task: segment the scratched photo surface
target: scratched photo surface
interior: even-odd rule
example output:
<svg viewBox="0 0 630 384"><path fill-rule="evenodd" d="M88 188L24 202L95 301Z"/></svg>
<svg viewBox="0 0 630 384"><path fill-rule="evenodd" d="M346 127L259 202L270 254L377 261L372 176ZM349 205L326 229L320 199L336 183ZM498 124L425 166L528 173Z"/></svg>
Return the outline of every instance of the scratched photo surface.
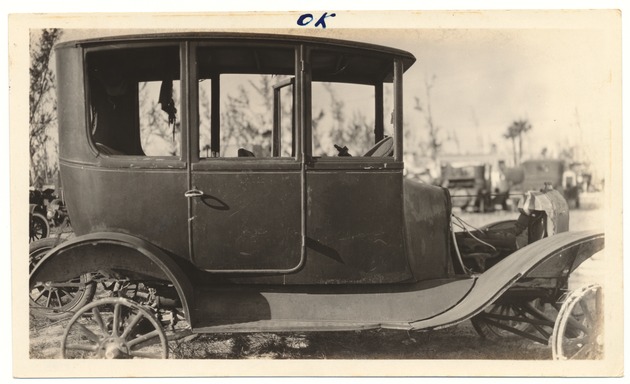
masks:
<svg viewBox="0 0 630 384"><path fill-rule="evenodd" d="M164 15L90 15L68 18L45 15L11 16L11 66L11 132L19 144L29 146L29 154L13 149L12 204L24 204L29 189L29 244L23 232L13 234L14 293L29 283L29 303L14 301L14 369L17 377L244 376L417 376L618 376L622 371L621 341L613 335L622 333L620 201L621 73L620 14L614 11L577 11L442 13L318 11L265 14L199 14L170 19ZM133 364L93 362L93 358L137 359ZM29 275L22 265L29 252ZM26 227L25 216L11 222ZM185 361L205 360L194 367Z"/></svg>

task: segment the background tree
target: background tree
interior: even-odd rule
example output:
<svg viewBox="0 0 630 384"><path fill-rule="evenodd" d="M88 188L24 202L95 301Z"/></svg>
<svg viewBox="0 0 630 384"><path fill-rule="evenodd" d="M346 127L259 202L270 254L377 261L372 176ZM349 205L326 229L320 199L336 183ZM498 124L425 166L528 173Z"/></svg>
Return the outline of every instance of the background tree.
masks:
<svg viewBox="0 0 630 384"><path fill-rule="evenodd" d="M332 124L329 132L322 130L314 135L324 135L328 133L333 144L343 147L348 145L350 154L354 156L360 156L374 145L374 127L375 123L374 118L369 118L363 110L359 108L355 108L351 111L353 116L348 120L346 117L346 112L351 109L338 95L339 89L335 83L323 83L322 85L328 94L330 99L330 113L332 120ZM314 145L314 153L325 153L330 151L330 148L319 148ZM323 111L320 111L318 118L323 117ZM318 138L317 143L321 142Z"/></svg>
<svg viewBox="0 0 630 384"><path fill-rule="evenodd" d="M422 103L419 97L415 97L415 104L414 109L422 113L423 113L428 131L429 140L428 145L429 153L431 157L435 162L442 146L442 142L439 138L440 128L435 125L432 114L431 103L431 91L434 85L436 78L434 74L431 79L425 78L425 95L426 99L424 103Z"/></svg>
<svg viewBox="0 0 630 384"><path fill-rule="evenodd" d="M516 129L514 125L512 125L508 127L507 132L503 135L505 139L510 139L512 143L512 149L514 162L514 166L516 166L519 164L518 160L518 156L516 148L516 140L518 133L517 135Z"/></svg>
<svg viewBox="0 0 630 384"><path fill-rule="evenodd" d="M222 106L221 119L222 124L221 139L221 147L224 154L228 147L242 147L248 149L252 149L254 145L263 145L263 132L272 130L273 102L273 92L269 76L259 76L256 82L251 80L239 83L236 93L227 95Z"/></svg>
<svg viewBox="0 0 630 384"><path fill-rule="evenodd" d="M330 110L333 123L330 133L332 142L339 145L343 146L347 143L349 138L345 137L344 133L346 133L343 128L345 123L345 115L344 111L345 107L345 103L338 97L334 87L333 87L331 83L323 83L324 89L328 92L330 99Z"/></svg>
<svg viewBox="0 0 630 384"><path fill-rule="evenodd" d="M508 127L507 132L503 135L507 139L511 139L512 141L515 165L519 165L521 163L523 155L523 137L526 133L532 129L531 124L525 119L520 119L512 122L512 124ZM518 153L517 155L516 148L516 140L518 143Z"/></svg>
<svg viewBox="0 0 630 384"><path fill-rule="evenodd" d="M146 155L154 156L175 156L179 154L181 138L181 126L179 114L173 123L169 123L168 114L163 111L159 101L159 90L160 82L154 82L152 84L142 81L139 85L139 121L141 133L142 147ZM180 103L179 88L179 82L175 82L175 86L172 91L172 96L174 104L179 108Z"/></svg>
<svg viewBox="0 0 630 384"><path fill-rule="evenodd" d="M56 150L54 145L49 145L54 139L52 132L56 132L57 116L57 107L55 95L55 77L51 65L51 61L53 54L53 47L59 40L62 33L60 29L43 29L35 42L31 41L30 52L30 66L29 121L30 163L29 173L31 185L47 183L56 176L58 169L58 163L53 160L58 157L47 152Z"/></svg>

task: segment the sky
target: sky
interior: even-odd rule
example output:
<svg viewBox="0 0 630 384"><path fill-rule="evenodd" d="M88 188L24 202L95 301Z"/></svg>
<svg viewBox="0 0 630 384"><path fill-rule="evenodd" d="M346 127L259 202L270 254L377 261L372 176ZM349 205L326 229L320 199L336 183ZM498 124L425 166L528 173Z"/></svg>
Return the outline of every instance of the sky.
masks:
<svg viewBox="0 0 630 384"><path fill-rule="evenodd" d="M515 27L469 27L429 28L331 29L332 21L328 22L329 28L318 33L326 37L354 40L395 47L413 53L418 60L404 76L405 125L408 130L425 137L427 130L423 114L414 110L415 98L419 97L422 103L426 103L426 80L433 79L430 96L433 120L440 130L444 140L449 135L458 139L459 149L453 141L444 143L443 151L467 154L487 153L493 143L509 162L512 157L511 142L502 137L509 125L516 119L527 119L533 127L524 140L524 158L538 157L545 146L552 157L562 148L578 146L584 159L591 161L596 168L605 168L609 159L610 131L621 127L615 125L614 115L620 112L620 28L613 28L607 21L615 22L615 15L598 13L567 26L556 22L549 25L537 23L534 17L530 23L521 23ZM64 35L65 40L85 37L85 31L68 30ZM91 31L89 35L129 33L128 31ZM313 31L290 29L290 33L304 33ZM413 152L413 142L408 142L405 149Z"/></svg>
<svg viewBox="0 0 630 384"><path fill-rule="evenodd" d="M611 114L620 110L620 102L613 85L620 78L611 78L619 59L616 55L620 49L605 31L586 29L431 29L427 30L391 31L380 31L369 38L371 42L397 47L412 52L417 58L415 65L406 73L404 82L406 122L411 130L426 130L422 115L413 109L415 96L426 100L426 80L433 78L431 101L433 120L443 133L451 132L459 138L461 152L475 154L489 152L491 143L495 143L501 152L511 153L511 143L502 136L514 120L527 119L533 126L524 143L526 156L537 157L544 146L548 148L551 154L564 147L575 145L582 147L594 162L606 162L608 154L602 156L602 148L609 145L610 130L621 128L611 126ZM445 152L455 148L451 145L444 147ZM616 106L609 103L616 98Z"/></svg>

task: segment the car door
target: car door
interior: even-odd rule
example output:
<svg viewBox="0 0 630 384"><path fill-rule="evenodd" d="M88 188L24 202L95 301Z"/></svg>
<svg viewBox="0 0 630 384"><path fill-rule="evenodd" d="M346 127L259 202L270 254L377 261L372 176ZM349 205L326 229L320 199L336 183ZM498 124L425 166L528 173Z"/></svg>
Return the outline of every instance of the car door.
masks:
<svg viewBox="0 0 630 384"><path fill-rule="evenodd" d="M294 48L276 49L273 55L265 56L263 49L256 57L255 68L265 68L270 60L274 60L271 64L288 62L289 66L279 74L242 74L220 73L237 67L247 73L250 47L199 47L197 59L199 78L192 100L198 99L198 121L191 120L191 124L199 128L195 138L200 158L193 160L190 169L190 189L187 193L190 203L191 254L193 263L204 270L219 272L272 272L283 273L298 267L302 259L302 178L301 165L295 154L295 120L291 111L294 98L292 77ZM275 109L271 107L274 90L278 90ZM284 94L281 104L279 100L281 87Z"/></svg>

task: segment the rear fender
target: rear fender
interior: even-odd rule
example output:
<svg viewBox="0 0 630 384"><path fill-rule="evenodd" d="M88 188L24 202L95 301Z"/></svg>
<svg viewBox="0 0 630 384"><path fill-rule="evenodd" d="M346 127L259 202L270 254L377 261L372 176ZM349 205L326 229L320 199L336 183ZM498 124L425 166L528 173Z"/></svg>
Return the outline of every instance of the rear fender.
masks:
<svg viewBox="0 0 630 384"><path fill-rule="evenodd" d="M591 231L580 232L566 232L542 239L523 248L510 255L482 274L476 277L474 285L467 295L455 306L449 310L435 317L411 323L412 329L440 329L466 320L481 312L517 283L522 286L530 278L565 278L583 262L597 252L604 248L604 234Z"/></svg>
<svg viewBox="0 0 630 384"><path fill-rule="evenodd" d="M86 273L102 270L124 270L139 276L168 281L174 285L181 301L188 321L193 298L193 288L189 279L171 257L158 247L142 239L127 234L104 232L100 232L77 237L62 243L46 254L31 272L29 280L30 286L39 281L65 281Z"/></svg>

